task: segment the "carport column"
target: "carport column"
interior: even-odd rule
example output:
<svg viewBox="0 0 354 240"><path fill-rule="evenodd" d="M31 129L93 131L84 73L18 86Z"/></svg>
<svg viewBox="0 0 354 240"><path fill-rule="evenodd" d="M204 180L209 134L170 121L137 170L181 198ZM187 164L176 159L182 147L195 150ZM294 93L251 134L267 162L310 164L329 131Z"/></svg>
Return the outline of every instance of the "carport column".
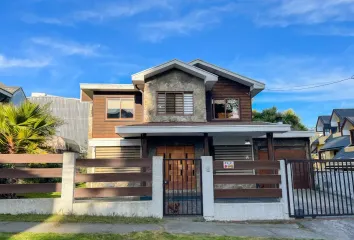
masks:
<svg viewBox="0 0 354 240"><path fill-rule="evenodd" d="M281 176L281 182L280 187L282 191L282 197L281 201L283 205L284 213L284 217L285 219L289 217L289 213L288 196L288 190L286 176L286 170L287 172L285 160L280 160L280 169L279 173Z"/></svg>
<svg viewBox="0 0 354 240"><path fill-rule="evenodd" d="M290 216L290 214L294 215L294 212L293 212L295 208L294 203L294 199L293 192L294 194L293 176L292 167L290 163L286 164L285 169L287 172L287 190L289 194L288 196L289 200L288 198L290 204L289 205L290 209L288 209L289 213ZM283 182L283 179L282 180Z"/></svg>
<svg viewBox="0 0 354 240"><path fill-rule="evenodd" d="M273 161L275 160L274 149L274 142L273 133L271 132L266 134L267 140L268 160Z"/></svg>
<svg viewBox="0 0 354 240"><path fill-rule="evenodd" d="M163 157L161 156L153 156L152 171L152 213L151 213L154 217L161 218L163 217Z"/></svg>
<svg viewBox="0 0 354 240"><path fill-rule="evenodd" d="M214 194L213 173L213 161L212 156L202 156L201 158L202 164L202 185L203 207L203 216L205 220L209 220L209 221L214 219Z"/></svg>
<svg viewBox="0 0 354 240"><path fill-rule="evenodd" d="M74 191L75 187L75 180L74 182L75 174L75 167L76 159L77 159L79 155L78 153L68 152L64 152L63 156L62 175L62 181L61 200L62 204L61 208L62 214L69 214L73 212Z"/></svg>

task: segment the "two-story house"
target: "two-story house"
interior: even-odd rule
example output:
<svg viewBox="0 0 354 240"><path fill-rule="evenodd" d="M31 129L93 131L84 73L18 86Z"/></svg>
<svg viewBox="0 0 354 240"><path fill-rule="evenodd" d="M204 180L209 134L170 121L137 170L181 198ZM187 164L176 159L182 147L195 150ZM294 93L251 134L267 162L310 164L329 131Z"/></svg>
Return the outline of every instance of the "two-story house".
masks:
<svg viewBox="0 0 354 240"><path fill-rule="evenodd" d="M354 109L333 109L332 113L328 120L329 124L327 123L325 128L328 129L325 131L331 130L329 135L324 141L324 143L321 147L320 145L318 150L320 159L333 159L354 158L352 146L352 131L353 127L352 125L352 121L354 117ZM321 124L318 120L316 130L319 131L321 130Z"/></svg>
<svg viewBox="0 0 354 240"><path fill-rule="evenodd" d="M265 84L201 60L197 60L187 63L177 60L173 60L142 71L132 75L132 84L81 84L81 101L92 102L92 109L89 120L89 157L96 158L114 158L121 157L128 158L151 157L157 155L172 159L195 159L205 155L212 155L215 160L230 160L251 161L255 159L273 160L285 157L293 157L299 159L309 158L309 138L313 133L304 132L300 133L292 132L290 125L278 123L252 122L252 99L265 88ZM293 139L298 137L305 140L298 146ZM281 139L278 148L274 137ZM257 145L256 156L253 147ZM285 150L296 146L290 151Z"/></svg>

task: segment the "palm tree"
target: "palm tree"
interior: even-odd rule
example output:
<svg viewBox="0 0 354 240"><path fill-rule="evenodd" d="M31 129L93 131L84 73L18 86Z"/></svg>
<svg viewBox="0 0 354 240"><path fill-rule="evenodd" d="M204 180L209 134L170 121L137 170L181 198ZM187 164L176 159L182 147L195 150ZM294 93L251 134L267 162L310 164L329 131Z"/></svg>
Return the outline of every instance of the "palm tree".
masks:
<svg viewBox="0 0 354 240"><path fill-rule="evenodd" d="M0 104L0 153L6 154L27 153L33 154L38 153L44 153L48 151L48 147L45 144L48 139L56 133L56 128L63 123L59 118L53 116L48 109L48 105L42 106L38 104L25 101L21 106L15 106L11 104Z"/></svg>

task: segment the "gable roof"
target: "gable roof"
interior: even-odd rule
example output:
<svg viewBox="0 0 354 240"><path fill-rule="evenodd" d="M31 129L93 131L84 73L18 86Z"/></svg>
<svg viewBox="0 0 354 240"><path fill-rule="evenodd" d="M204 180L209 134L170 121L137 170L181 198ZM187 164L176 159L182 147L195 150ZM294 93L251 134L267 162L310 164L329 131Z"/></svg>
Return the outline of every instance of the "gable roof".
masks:
<svg viewBox="0 0 354 240"><path fill-rule="evenodd" d="M332 116L331 114L330 122L332 122L333 115L336 114L336 115L339 119L340 121L340 125L342 126L346 117L354 117L354 108L350 109L333 109Z"/></svg>
<svg viewBox="0 0 354 240"><path fill-rule="evenodd" d="M331 116L329 115L321 115L323 116L318 116L318 119L316 125L316 131L319 132L323 131L324 127L326 129L331 127L330 124L330 120ZM323 124L322 125L322 129L319 129L319 123Z"/></svg>
<svg viewBox="0 0 354 240"><path fill-rule="evenodd" d="M207 89L211 89L212 87L218 79L218 76L202 69L195 67L192 65L183 62L177 59L176 59L169 61L162 64L142 71L132 75L132 80L134 85L144 84L146 79L150 77L154 76L158 74L174 68L181 70L195 76L200 78L203 79Z"/></svg>
<svg viewBox="0 0 354 240"><path fill-rule="evenodd" d="M318 117L322 122L324 124L330 124L330 120L331 116L329 115L323 115Z"/></svg>
<svg viewBox="0 0 354 240"><path fill-rule="evenodd" d="M22 90L23 91L21 87L13 86L7 86L0 82L0 93L1 93L6 96L10 98L12 97L14 93L20 90Z"/></svg>
<svg viewBox="0 0 354 240"><path fill-rule="evenodd" d="M205 70L209 72L232 80L238 82L251 88L251 96L253 97L255 96L265 88L265 84L261 82L255 80L241 75L237 73L233 72L210 63L204 61L200 59L196 59L189 63L189 64Z"/></svg>

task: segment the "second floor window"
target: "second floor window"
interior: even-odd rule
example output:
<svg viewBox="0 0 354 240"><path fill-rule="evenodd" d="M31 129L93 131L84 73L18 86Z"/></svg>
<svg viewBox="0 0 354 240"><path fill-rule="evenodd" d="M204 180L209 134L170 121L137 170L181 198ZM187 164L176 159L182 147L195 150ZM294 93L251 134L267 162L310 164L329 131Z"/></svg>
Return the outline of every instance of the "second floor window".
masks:
<svg viewBox="0 0 354 240"><path fill-rule="evenodd" d="M213 102L213 108L214 114L213 118L218 120L225 119L240 119L240 114L239 99L233 99L230 98L226 99L214 99Z"/></svg>
<svg viewBox="0 0 354 240"><path fill-rule="evenodd" d="M159 114L176 115L192 115L193 113L193 106L194 108L193 99L193 93L191 92L158 92L157 95L157 113Z"/></svg>
<svg viewBox="0 0 354 240"><path fill-rule="evenodd" d="M107 119L130 119L134 118L134 98L114 98L110 99L107 99Z"/></svg>

